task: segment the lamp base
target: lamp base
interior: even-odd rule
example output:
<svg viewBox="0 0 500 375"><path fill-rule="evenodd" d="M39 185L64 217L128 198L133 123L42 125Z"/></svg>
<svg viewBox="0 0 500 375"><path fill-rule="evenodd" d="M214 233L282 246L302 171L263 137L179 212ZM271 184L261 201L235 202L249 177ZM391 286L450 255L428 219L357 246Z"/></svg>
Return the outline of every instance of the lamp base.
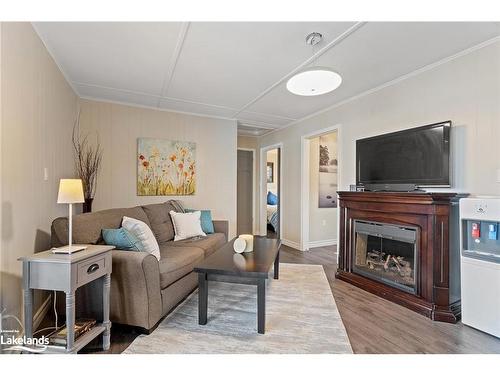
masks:
<svg viewBox="0 0 500 375"><path fill-rule="evenodd" d="M80 251L84 250L88 247L87 246L79 245L74 245L68 246L70 245L66 246L65 246L52 249L52 252L58 254L71 254Z"/></svg>

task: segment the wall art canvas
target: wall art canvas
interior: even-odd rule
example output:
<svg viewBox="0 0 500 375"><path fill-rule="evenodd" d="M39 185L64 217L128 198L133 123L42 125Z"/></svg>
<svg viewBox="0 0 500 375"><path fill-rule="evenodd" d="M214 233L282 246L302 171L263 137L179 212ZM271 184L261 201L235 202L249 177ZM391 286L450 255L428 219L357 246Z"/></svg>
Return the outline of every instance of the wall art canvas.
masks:
<svg viewBox="0 0 500 375"><path fill-rule="evenodd" d="M267 176L267 183L274 183L274 163L270 162L267 162L267 168L266 172Z"/></svg>
<svg viewBox="0 0 500 375"><path fill-rule="evenodd" d="M194 195L196 190L196 143L179 141L145 138L138 138L138 152L137 163L138 167L137 180L137 196L171 196Z"/></svg>
<svg viewBox="0 0 500 375"><path fill-rule="evenodd" d="M333 208L337 207L337 184L338 186L337 175L338 164L337 155L337 132L333 132L319 137L319 197L318 208Z"/></svg>

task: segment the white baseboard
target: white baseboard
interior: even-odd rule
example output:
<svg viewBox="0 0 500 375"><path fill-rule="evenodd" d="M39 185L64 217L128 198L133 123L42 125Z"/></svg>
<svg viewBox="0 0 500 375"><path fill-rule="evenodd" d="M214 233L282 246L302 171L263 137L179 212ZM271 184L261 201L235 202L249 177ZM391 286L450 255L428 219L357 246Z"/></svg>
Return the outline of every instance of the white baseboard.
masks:
<svg viewBox="0 0 500 375"><path fill-rule="evenodd" d="M34 315L33 320L33 331L35 331L39 326L40 325L47 314L51 306L52 298L52 294L49 294L40 307L36 312Z"/></svg>
<svg viewBox="0 0 500 375"><path fill-rule="evenodd" d="M337 245L337 240L335 239L330 239L328 240L310 241L309 244L309 248L313 248L327 246Z"/></svg>
<svg viewBox="0 0 500 375"><path fill-rule="evenodd" d="M301 250L300 244L296 242L288 240L283 238L282 240L281 238L281 243L286 246L291 247L298 250Z"/></svg>

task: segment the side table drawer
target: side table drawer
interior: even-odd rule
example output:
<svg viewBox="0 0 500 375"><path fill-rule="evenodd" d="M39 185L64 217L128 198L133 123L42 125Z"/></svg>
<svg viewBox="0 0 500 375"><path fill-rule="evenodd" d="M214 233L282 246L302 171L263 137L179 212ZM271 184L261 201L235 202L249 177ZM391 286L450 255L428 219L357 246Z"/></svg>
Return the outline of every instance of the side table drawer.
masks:
<svg viewBox="0 0 500 375"><path fill-rule="evenodd" d="M88 283L106 274L111 266L111 257L105 256L98 256L86 260L82 262L77 264L77 278L76 282L77 286L80 286Z"/></svg>

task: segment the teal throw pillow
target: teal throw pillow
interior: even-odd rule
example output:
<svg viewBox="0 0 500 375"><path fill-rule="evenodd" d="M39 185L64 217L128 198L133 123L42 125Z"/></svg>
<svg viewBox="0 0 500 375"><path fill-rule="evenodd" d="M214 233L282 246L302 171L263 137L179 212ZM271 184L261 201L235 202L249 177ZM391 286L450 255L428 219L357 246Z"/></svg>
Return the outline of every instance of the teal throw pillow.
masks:
<svg viewBox="0 0 500 375"><path fill-rule="evenodd" d="M201 210L189 209L185 209L185 212L190 212L201 211L200 222L201 220L201 227L204 233L208 234L212 234L215 233L211 212L210 210Z"/></svg>
<svg viewBox="0 0 500 375"><path fill-rule="evenodd" d="M118 229L102 229L102 235L104 240L107 245L111 245L116 247L117 249L135 251L141 251L140 244L140 240L134 235L122 227Z"/></svg>

